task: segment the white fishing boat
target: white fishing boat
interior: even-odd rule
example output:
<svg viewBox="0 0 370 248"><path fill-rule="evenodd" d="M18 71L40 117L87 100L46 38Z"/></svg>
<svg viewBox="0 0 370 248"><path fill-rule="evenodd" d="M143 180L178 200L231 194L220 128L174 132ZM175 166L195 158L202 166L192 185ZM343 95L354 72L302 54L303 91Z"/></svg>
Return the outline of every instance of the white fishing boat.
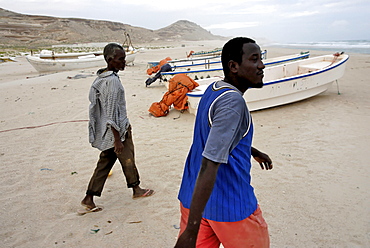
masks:
<svg viewBox="0 0 370 248"><path fill-rule="evenodd" d="M187 53L187 57L197 56L214 55L220 55L222 51L222 48L215 48L215 49L208 51L197 51L199 52L190 51L188 55Z"/></svg>
<svg viewBox="0 0 370 248"><path fill-rule="evenodd" d="M26 58L31 65L40 73L55 72L71 70L79 69L83 69L95 67L103 67L107 65L104 59L104 56L99 53L80 53L58 54L45 57L45 52L42 57L41 54L35 55L27 55ZM136 50L126 51L126 63L129 64L134 62L136 54Z"/></svg>
<svg viewBox="0 0 370 248"><path fill-rule="evenodd" d="M259 110L277 106L295 102L315 96L327 90L333 82L341 78L344 74L346 63L350 57L345 54L334 54L315 57L270 67L264 68L264 87L260 89L248 89L244 96L250 111ZM220 78L207 78L196 82L200 85L191 92L187 93L190 113L196 114L199 102L206 88L213 82L220 80Z"/></svg>
<svg viewBox="0 0 370 248"><path fill-rule="evenodd" d="M80 56L76 58L66 58L46 59L42 58L38 55L27 55L26 58L31 65L39 72L41 73L54 72L65 71L69 70L82 69L94 67L102 67L106 65L103 55L97 55L92 54Z"/></svg>
<svg viewBox="0 0 370 248"><path fill-rule="evenodd" d="M210 61L199 63L188 64L177 66L172 67L172 71L168 72L162 72L161 75L162 78L165 82L165 86L168 87L168 80L177 74L185 73L190 77L195 80L214 77L223 77L223 71L221 63L221 59L217 61ZM264 59L263 62L266 66L272 66L276 65L290 62L303 59L307 59L311 54L308 52L300 52L302 53L271 58L269 59Z"/></svg>
<svg viewBox="0 0 370 248"><path fill-rule="evenodd" d="M219 54L210 55L208 54L207 56L193 57L189 57L180 59L170 60L166 62L172 66L170 67L177 68L183 68L191 66L195 66L204 65L205 69L209 69L211 68L207 65L214 64L221 64L221 55ZM157 61L153 62L148 62L148 68L154 67L158 65L160 63ZM261 52L263 59L266 58L267 54L267 50L265 50Z"/></svg>
<svg viewBox="0 0 370 248"><path fill-rule="evenodd" d="M189 66L196 66L200 64L202 65L213 64L220 64L221 62L221 55L212 55L197 57L190 57L179 59L171 60L167 61L171 66L175 68L177 67L179 68ZM148 62L148 68L150 68L158 65L160 61L157 61L153 62ZM267 55L267 50L265 50L261 52L263 59L265 59Z"/></svg>

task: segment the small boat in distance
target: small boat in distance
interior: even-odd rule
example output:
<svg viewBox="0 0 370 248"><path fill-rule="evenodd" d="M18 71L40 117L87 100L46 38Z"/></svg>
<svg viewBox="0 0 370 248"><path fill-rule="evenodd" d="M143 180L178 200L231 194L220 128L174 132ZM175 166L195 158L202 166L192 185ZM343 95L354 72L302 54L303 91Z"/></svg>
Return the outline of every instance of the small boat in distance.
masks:
<svg viewBox="0 0 370 248"><path fill-rule="evenodd" d="M180 59L170 60L166 63L168 63L172 66L177 66L187 64L191 64L201 61L219 61L221 60L221 56L220 55L216 55L214 56L208 56L193 58L186 58ZM158 65L160 63L157 61L153 62L148 62L148 67L150 68Z"/></svg>
<svg viewBox="0 0 370 248"><path fill-rule="evenodd" d="M63 58L45 59L40 57L40 55L27 55L26 58L31 65L40 73L47 73L65 71L69 70L82 69L94 67L102 67L106 65L103 55L97 55L92 54L88 55L85 55L72 58Z"/></svg>
<svg viewBox="0 0 370 248"><path fill-rule="evenodd" d="M346 63L350 57L346 54L341 53L337 53L332 55L324 55L270 67L264 68L264 87L260 89L249 89L243 96L247 103L249 110L252 111L264 109L277 106L295 102L315 96L327 90L333 82L341 78L344 74ZM187 93L190 113L196 114L199 102L206 88L215 81L219 81L221 78L208 78L196 81L200 85L191 92Z"/></svg>
<svg viewBox="0 0 370 248"><path fill-rule="evenodd" d="M103 55L103 51L87 52L61 53L54 53L54 51L46 50L42 50L39 54L33 55L31 51L31 55L27 55L26 58L31 65L40 73L46 73L63 71L79 69L83 69L97 67L102 67L107 66ZM125 40L122 45L122 46L126 53L126 64L133 64L136 56L137 51L132 44L130 37L128 33L124 32Z"/></svg>
<svg viewBox="0 0 370 248"><path fill-rule="evenodd" d="M37 55L27 55L26 58L28 61L38 72L43 73L65 71L70 70L91 68L94 67L102 67L106 66L106 63L104 57L101 52L83 53L70 53L60 54L48 53L44 51L44 52ZM134 62L136 56L137 50L130 50L126 52L126 65Z"/></svg>
<svg viewBox="0 0 370 248"><path fill-rule="evenodd" d="M193 56L197 56L214 55L221 55L222 49L223 48L215 48L215 49L208 51L201 51L197 52L191 51L187 55L188 58Z"/></svg>

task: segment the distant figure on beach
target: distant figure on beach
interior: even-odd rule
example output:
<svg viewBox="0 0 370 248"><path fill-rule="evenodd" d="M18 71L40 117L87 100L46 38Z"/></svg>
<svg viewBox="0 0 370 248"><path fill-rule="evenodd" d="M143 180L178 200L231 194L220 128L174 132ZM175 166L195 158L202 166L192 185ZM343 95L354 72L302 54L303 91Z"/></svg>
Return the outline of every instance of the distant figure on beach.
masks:
<svg viewBox="0 0 370 248"><path fill-rule="evenodd" d="M251 116L243 96L248 88L263 88L263 71L265 67L261 59L261 50L254 40L243 37L239 37L230 40L224 45L221 57L225 80L215 82L209 86L200 100L194 128L193 141L186 161L179 195L181 216L179 236L175 247L198 248L208 248L219 247L221 243L225 248L234 247L252 247L265 248L269 247L269 239L268 228L251 185L251 156L259 163L262 169L270 170L273 166L271 160L268 155L252 147L253 126Z"/></svg>
<svg viewBox="0 0 370 248"><path fill-rule="evenodd" d="M117 73L120 70L124 70L126 63L126 55L124 49L119 44L111 43L105 46L103 53L108 67L97 71L98 76L92 84L89 95L90 104L89 111L89 141L91 145L101 151L95 170L89 182L86 194L81 203L86 209L79 214L99 211L103 209L98 207L94 203L93 197L101 195L106 179L117 159L118 159L122 167L123 172L126 178L127 187L133 189L133 198L145 197L153 195L154 191L150 189L144 189L140 187L139 174L135 162L133 138L132 140L131 126L127 114L124 88Z"/></svg>

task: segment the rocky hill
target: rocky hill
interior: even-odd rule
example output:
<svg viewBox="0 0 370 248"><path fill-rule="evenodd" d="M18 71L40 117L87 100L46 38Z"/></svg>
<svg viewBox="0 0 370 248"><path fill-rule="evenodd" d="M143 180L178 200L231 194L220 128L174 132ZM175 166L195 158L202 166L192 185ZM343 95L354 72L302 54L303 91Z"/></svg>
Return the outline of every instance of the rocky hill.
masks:
<svg viewBox="0 0 370 248"><path fill-rule="evenodd" d="M225 37L214 35L200 26L190 21L182 20L176 22L164 28L156 30L147 29L117 22L74 18L62 18L46 16L30 15L26 15L13 12L0 8L0 43L3 47L12 46L35 47L49 45L97 42L108 42L112 41L123 42L125 39L124 33L127 32L130 36L133 43L138 44L166 41L166 42L184 40L188 41L225 39Z"/></svg>

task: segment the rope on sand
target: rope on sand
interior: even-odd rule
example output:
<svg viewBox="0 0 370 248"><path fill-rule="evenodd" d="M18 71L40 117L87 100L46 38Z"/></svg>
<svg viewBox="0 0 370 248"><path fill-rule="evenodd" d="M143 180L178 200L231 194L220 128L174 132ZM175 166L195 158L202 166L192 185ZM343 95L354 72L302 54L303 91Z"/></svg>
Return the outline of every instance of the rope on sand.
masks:
<svg viewBox="0 0 370 248"><path fill-rule="evenodd" d="M44 127L52 125L65 123L76 122L86 122L89 120L70 120L72 121L67 121L55 122L42 125L34 126L23 127L11 129L5 130L0 131L0 133L12 131L26 129L32 129L37 128Z"/></svg>

